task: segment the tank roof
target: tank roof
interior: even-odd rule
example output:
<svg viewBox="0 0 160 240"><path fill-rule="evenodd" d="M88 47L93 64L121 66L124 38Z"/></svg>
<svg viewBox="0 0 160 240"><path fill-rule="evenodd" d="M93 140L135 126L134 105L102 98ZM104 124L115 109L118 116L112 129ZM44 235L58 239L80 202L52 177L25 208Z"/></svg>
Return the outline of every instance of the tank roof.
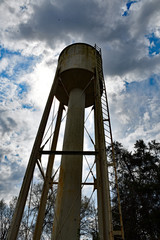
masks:
<svg viewBox="0 0 160 240"><path fill-rule="evenodd" d="M69 48L74 45L84 45L88 46L92 48L94 48L94 46L90 45L90 44L78 42L79 43L74 43L69 45L63 49L59 56L58 61L61 55L62 55L64 51L66 51L67 48Z"/></svg>

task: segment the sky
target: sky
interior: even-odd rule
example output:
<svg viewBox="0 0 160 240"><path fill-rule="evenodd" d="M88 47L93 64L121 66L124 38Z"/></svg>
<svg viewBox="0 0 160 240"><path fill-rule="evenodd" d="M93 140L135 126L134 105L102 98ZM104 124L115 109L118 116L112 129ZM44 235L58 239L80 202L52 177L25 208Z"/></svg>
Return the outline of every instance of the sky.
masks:
<svg viewBox="0 0 160 240"><path fill-rule="evenodd" d="M102 49L103 67L108 97L111 119L114 140L121 142L123 146L131 151L136 140L143 139L146 143L154 139L160 141L160 109L159 109L160 97L160 0L139 0L135 1L121 0L118 1L114 0L55 0L0 0L0 133L1 137L0 146L0 198L4 198L9 201L13 196L18 194L37 130L51 85L53 81L57 64L57 60L60 53L67 45L78 42L82 42L94 45L95 43Z"/></svg>

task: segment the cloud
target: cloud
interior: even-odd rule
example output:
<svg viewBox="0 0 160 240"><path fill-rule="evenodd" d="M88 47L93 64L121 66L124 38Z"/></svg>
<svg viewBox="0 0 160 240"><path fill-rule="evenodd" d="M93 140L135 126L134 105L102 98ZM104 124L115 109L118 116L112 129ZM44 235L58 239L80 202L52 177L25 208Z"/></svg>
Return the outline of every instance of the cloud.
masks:
<svg viewBox="0 0 160 240"><path fill-rule="evenodd" d="M20 165L19 162L9 163L9 159L5 158L7 160L2 162L1 161L0 176L1 174L0 182L0 186L1 198L5 197L5 201L9 202L10 201L12 197L17 195L19 191L20 184L22 180L25 170L25 168ZM8 164L6 163L8 160ZM16 159L18 160L18 158Z"/></svg>
<svg viewBox="0 0 160 240"><path fill-rule="evenodd" d="M4 135L6 133L12 131L10 130L14 131L12 130L17 126L16 122L12 119L13 118L7 117L6 121L5 119L2 118L4 117L0 117L0 126L2 127L0 127L2 131L2 135ZM2 115L3 110L1 113Z"/></svg>
<svg viewBox="0 0 160 240"><path fill-rule="evenodd" d="M131 149L136 139L140 138L148 141L158 137L159 120L160 112L158 106L160 85L159 76L153 76L153 78L142 80L144 81L138 82L127 83L123 86L119 92L117 92L115 87L115 94L114 92L114 88L110 88L108 85L108 96L111 115L113 134L115 140L119 139L124 145ZM119 80L119 84L123 82L120 78ZM117 87L116 81L113 86ZM157 127L157 134L156 131L156 125ZM111 84L109 81L109 85Z"/></svg>
<svg viewBox="0 0 160 240"><path fill-rule="evenodd" d="M97 28L102 26L99 24L102 14L104 14L104 10L94 1L90 5L90 1L83 1L81 0L77 2L73 1L61 1L57 4L50 1L43 1L42 4L37 5L33 5L33 12L27 22L19 24L19 37L27 39L33 41L33 39L37 40L46 41L49 46L55 46L56 42L63 41L66 43L68 43L76 39L84 38L83 36L88 35L86 36L92 35ZM90 29L90 33L89 34L88 29Z"/></svg>

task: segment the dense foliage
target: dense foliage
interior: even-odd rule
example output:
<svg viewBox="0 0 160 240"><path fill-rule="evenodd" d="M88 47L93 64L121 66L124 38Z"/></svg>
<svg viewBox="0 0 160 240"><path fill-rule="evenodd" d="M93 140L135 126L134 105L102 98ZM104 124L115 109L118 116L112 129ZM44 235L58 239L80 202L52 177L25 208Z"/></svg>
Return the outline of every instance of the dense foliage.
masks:
<svg viewBox="0 0 160 240"><path fill-rule="evenodd" d="M160 240L160 144L155 141L149 142L147 146L142 139L135 142L133 153L128 151L124 149L120 143L116 142L115 145L115 151L118 173L119 186L121 199L121 204L122 210L125 235L126 240ZM116 217L114 220L116 221Z"/></svg>

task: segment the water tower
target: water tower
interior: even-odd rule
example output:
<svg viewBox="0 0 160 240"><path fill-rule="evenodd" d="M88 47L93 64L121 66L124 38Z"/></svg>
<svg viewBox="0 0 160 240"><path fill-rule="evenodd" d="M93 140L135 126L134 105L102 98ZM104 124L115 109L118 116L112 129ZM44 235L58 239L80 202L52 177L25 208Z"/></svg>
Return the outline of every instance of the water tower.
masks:
<svg viewBox="0 0 160 240"><path fill-rule="evenodd" d="M97 46L93 47L90 45L82 43L76 43L65 48L60 55L54 81L50 92L42 118L29 161L21 189L12 222L9 234L7 239L12 240L17 239L18 232L31 183L36 165L38 166L44 178L44 182L36 224L33 239L40 240L48 193L52 179L52 173L55 155L60 153L61 159L57 197L56 196L55 215L53 225L52 240L64 240L79 239L80 214L81 198L82 173L83 155L94 155L96 167L96 178L94 182L94 187L97 191L98 216L99 236L99 240L113 240L116 235L121 239L124 239L122 220L117 179L110 120L107 97L103 75L101 54L101 50ZM59 102L59 108L51 147L48 151L44 151L42 147L42 141L53 101L55 96ZM92 106L94 113L94 133L95 137L94 142L94 151L84 151L83 147L84 131L84 118L85 108ZM109 167L113 167L112 176L114 172L114 179L117 191L117 198L119 209L120 228L114 232L112 221L112 210L110 190ZM64 106L67 106L68 110L63 142L62 151L57 151L57 141L59 136L59 132ZM42 154L49 154L47 169L44 175L40 166L39 159ZM107 142L106 137L109 139L113 154L113 161L110 163L107 162L106 153ZM64 219L68 220L64 224Z"/></svg>

